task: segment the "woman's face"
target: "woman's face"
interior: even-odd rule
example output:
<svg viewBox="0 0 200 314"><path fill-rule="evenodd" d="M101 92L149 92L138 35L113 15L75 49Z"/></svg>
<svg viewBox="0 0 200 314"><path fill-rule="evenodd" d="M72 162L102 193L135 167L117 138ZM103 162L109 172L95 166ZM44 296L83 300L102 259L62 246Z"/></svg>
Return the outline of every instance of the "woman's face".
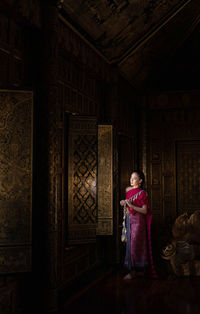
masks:
<svg viewBox="0 0 200 314"><path fill-rule="evenodd" d="M140 185L142 181L143 180L139 178L138 174L134 172L134 174L133 172L130 178L130 185L135 188L138 188Z"/></svg>

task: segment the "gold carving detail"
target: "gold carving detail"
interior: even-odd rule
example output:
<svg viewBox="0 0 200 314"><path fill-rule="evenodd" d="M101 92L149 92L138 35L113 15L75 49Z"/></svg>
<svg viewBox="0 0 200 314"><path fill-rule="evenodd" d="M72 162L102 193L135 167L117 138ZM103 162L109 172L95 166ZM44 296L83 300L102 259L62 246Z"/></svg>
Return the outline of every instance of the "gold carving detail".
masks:
<svg viewBox="0 0 200 314"><path fill-rule="evenodd" d="M98 128L98 223L97 234L102 235L100 234L112 235L113 231L112 218L113 220L113 175L112 177L113 171L113 144L112 125L99 125Z"/></svg>
<svg viewBox="0 0 200 314"><path fill-rule="evenodd" d="M31 260L26 256L30 256L31 232L32 191L32 96L32 92L24 91L10 91L0 90L0 130L0 143L1 147L0 158L0 175L1 179L0 184L0 252L1 250L0 269L0 273L23 271L30 270Z"/></svg>
<svg viewBox="0 0 200 314"><path fill-rule="evenodd" d="M68 219L69 223L68 228L68 244L94 242L96 238L97 203L96 187L97 165L97 135L96 137L97 129L95 119L90 118L70 117L69 143L68 181Z"/></svg>

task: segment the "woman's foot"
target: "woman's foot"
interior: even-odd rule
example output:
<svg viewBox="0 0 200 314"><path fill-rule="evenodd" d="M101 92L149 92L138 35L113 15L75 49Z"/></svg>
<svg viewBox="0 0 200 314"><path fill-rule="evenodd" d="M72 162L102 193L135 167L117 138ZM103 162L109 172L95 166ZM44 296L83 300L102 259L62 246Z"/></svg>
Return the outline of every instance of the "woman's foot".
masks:
<svg viewBox="0 0 200 314"><path fill-rule="evenodd" d="M129 272L127 275L122 278L125 280L131 280L132 278L132 276Z"/></svg>
<svg viewBox="0 0 200 314"><path fill-rule="evenodd" d="M124 277L123 279L126 280L130 280L136 277L136 276L135 272L132 271L125 276Z"/></svg>

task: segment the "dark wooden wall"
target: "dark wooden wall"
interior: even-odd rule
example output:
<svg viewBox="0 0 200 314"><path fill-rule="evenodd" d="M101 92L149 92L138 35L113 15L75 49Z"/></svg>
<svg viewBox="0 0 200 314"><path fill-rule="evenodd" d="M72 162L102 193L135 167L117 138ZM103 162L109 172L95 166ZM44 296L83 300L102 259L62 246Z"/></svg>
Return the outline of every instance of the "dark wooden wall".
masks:
<svg viewBox="0 0 200 314"><path fill-rule="evenodd" d="M54 4L46 4L40 5L38 1L33 1L28 7L25 1L20 1L20 6L16 8L11 1L5 2L1 5L0 57L1 61L0 87L7 89L17 89L32 90L34 94L34 115L33 193L33 273L0 276L1 305L0 312L5 313L12 313L28 312L26 307L33 303L31 285L35 284L39 288L34 293L34 311L39 303L35 301L41 297L41 302L48 311L56 310L59 304L59 299L65 289L83 274L94 272L97 267L119 263L121 259L120 237L121 227L121 212L119 206L119 199L124 196L124 190L129 181L130 172L137 162L136 116L137 98L135 91L119 74L115 68L108 65L98 53L73 30L68 25ZM68 246L66 239L66 178L65 174L66 158L65 142L67 137L65 115L72 115L94 117L98 123L109 123L113 124L114 140L114 180L113 184L114 202L114 232L113 236L97 236L95 243L86 245Z"/></svg>
<svg viewBox="0 0 200 314"><path fill-rule="evenodd" d="M176 217L186 211L190 213L199 208L199 196L200 189L199 180L200 170L199 165L200 143L200 131L199 124L200 120L199 97L199 91L178 91L170 92L152 93L145 97L144 102L145 111L141 115L141 121L145 118L145 131L142 136L141 146L141 151L143 155L143 165L147 172L148 184L147 188L149 193L150 201L153 212L153 228L161 245L171 237L170 229ZM146 146L146 152L143 151Z"/></svg>
<svg viewBox="0 0 200 314"><path fill-rule="evenodd" d="M30 53L33 47L31 42L33 38L34 31L40 29L41 25L40 7L37 1L30 3L27 7L26 2L19 1L18 6L18 10L11 6L14 1L5 2L1 0L0 5L0 88L5 89L10 89L14 90L18 89L27 90L33 90L33 74L32 70L33 62L33 57ZM30 294L28 291L27 287L30 287L31 277L30 273L0 275L0 313L5 314L22 313L24 309L24 300L30 301Z"/></svg>

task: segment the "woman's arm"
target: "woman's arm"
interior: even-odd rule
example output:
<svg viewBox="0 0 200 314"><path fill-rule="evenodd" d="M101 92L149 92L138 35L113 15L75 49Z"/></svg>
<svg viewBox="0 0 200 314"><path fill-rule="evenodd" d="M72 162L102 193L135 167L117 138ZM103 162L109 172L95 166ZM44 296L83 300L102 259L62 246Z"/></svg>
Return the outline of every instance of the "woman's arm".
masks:
<svg viewBox="0 0 200 314"><path fill-rule="evenodd" d="M132 209L138 212L146 215L147 213L147 205L146 204L141 207L134 206L130 201L126 200L127 205L131 208L129 209Z"/></svg>

